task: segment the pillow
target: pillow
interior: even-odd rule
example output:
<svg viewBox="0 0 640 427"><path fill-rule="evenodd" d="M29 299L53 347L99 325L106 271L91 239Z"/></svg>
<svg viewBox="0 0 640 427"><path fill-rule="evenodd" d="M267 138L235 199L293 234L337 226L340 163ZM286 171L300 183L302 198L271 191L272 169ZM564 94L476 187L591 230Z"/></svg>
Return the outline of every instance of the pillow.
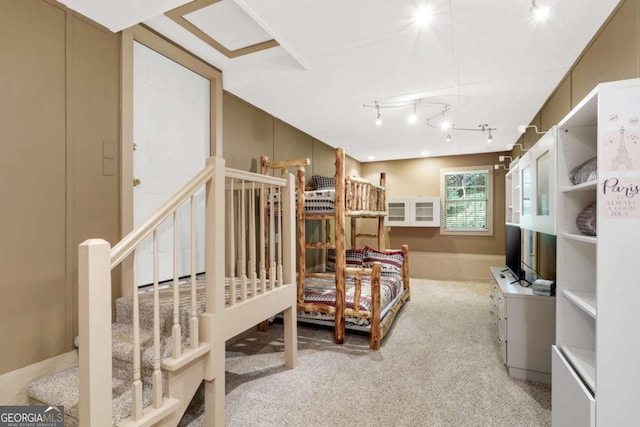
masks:
<svg viewBox="0 0 640 427"><path fill-rule="evenodd" d="M572 169L569 175L570 181L575 185L583 183L597 179L597 157L593 157L595 158L590 159L582 164Z"/></svg>
<svg viewBox="0 0 640 427"><path fill-rule="evenodd" d="M346 249L346 267L363 267L363 261L364 249ZM327 258L325 269L328 272L336 272L335 257L336 253L335 249L328 249Z"/></svg>
<svg viewBox="0 0 640 427"><path fill-rule="evenodd" d="M313 175L312 178L313 183L316 190L334 190L335 188L334 177L329 177L317 175Z"/></svg>
<svg viewBox="0 0 640 427"><path fill-rule="evenodd" d="M367 246L364 250L363 268L372 268L374 262L381 262L381 275L387 277L402 278L402 269L404 261L404 256L403 252L399 250L382 252L375 250Z"/></svg>
<svg viewBox="0 0 640 427"><path fill-rule="evenodd" d="M594 202L582 210L578 215L576 219L576 223L579 231L585 235L596 236L596 203Z"/></svg>

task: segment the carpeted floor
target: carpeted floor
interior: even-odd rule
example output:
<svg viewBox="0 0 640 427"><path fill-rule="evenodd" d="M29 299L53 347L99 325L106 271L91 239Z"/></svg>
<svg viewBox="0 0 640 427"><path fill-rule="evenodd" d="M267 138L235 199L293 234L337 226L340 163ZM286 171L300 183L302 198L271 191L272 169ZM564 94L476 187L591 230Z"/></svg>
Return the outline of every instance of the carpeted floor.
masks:
<svg viewBox="0 0 640 427"><path fill-rule="evenodd" d="M232 427L267 426L514 426L550 426L551 386L510 379L500 359L495 341L496 334L489 322L489 283L412 280L412 299L401 311L379 351L369 351L367 337L348 331L345 345L333 345L331 330L298 325L298 366L291 371L283 368L282 324L274 323L268 333L252 333L227 348L227 425Z"/></svg>

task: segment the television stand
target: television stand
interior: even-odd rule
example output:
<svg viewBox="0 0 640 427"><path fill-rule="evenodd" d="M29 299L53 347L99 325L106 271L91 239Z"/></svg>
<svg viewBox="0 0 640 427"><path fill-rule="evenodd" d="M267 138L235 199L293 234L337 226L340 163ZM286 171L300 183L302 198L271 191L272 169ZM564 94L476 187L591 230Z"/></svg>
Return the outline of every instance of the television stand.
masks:
<svg viewBox="0 0 640 427"><path fill-rule="evenodd" d="M555 342L555 329L556 301L555 297L540 296L534 295L532 288L514 284L522 282L509 273L502 273L502 267L490 267L492 287L491 300L491 308L492 324L496 327L497 341L509 375L515 378L550 383L551 377L551 347Z"/></svg>

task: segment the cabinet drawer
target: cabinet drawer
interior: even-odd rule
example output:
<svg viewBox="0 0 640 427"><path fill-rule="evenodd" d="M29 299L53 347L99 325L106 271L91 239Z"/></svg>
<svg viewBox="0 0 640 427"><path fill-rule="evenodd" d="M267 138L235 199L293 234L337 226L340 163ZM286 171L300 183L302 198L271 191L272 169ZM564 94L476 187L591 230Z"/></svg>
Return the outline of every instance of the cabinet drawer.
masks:
<svg viewBox="0 0 640 427"><path fill-rule="evenodd" d="M554 427L595 426L595 401L589 390L585 386L561 352L559 348L553 345L552 350L552 424Z"/></svg>

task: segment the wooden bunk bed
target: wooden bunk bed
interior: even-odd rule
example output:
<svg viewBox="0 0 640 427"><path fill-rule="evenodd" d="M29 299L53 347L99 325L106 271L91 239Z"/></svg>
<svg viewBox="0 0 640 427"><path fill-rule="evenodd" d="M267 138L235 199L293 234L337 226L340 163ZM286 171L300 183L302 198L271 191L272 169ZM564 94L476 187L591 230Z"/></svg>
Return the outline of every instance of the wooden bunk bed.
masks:
<svg viewBox="0 0 640 427"><path fill-rule="evenodd" d="M280 170L284 174L291 168L296 168L297 302L299 321L333 325L335 343L344 343L345 329L364 331L370 334L370 347L377 350L400 308L410 299L409 264L408 246L398 250L385 250L384 231L384 222L386 215L385 174L381 172L379 185L363 179L347 176L345 172L345 150L339 147L336 151L335 172L333 177L313 176L315 190L306 192L306 168L310 163L309 159L269 162L267 157L261 157L261 172L266 175L271 170ZM327 258L323 271L306 271L306 254L307 250L326 250ZM324 241L307 242L305 231L306 221L321 221L324 226ZM357 233L356 221L362 218L377 219L377 234ZM357 249L357 239L362 237L377 238L378 250L368 247ZM351 218L351 247L347 250L345 228L346 218Z"/></svg>

